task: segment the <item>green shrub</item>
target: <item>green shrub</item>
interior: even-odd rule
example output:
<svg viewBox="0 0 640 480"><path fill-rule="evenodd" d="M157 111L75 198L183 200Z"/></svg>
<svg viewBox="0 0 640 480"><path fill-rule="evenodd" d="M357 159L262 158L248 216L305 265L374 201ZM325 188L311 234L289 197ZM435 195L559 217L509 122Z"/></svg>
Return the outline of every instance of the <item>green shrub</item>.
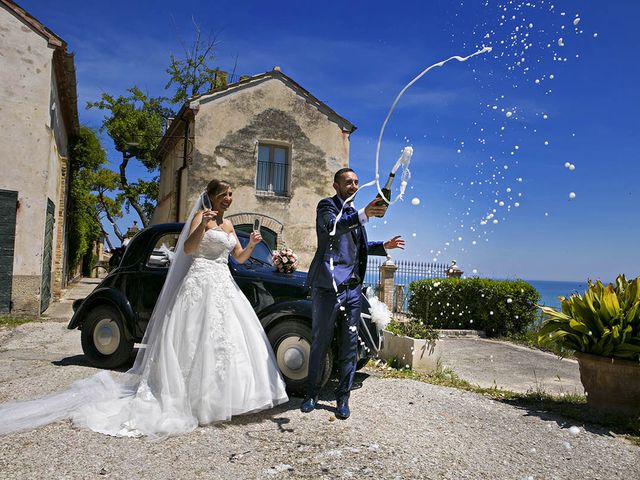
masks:
<svg viewBox="0 0 640 480"><path fill-rule="evenodd" d="M97 258L92 250L88 250L84 257L84 260L82 266L82 275L85 277L90 277L92 273L93 268L97 262Z"/></svg>
<svg viewBox="0 0 640 480"><path fill-rule="evenodd" d="M540 317L536 305L539 300L539 294L536 289L523 280L503 281L475 278L461 279L455 278L422 280L411 282L410 289L409 311L413 317L437 329L472 329L485 331L488 336L498 336L523 332Z"/></svg>
<svg viewBox="0 0 640 480"><path fill-rule="evenodd" d="M102 231L91 196L87 191L86 181L78 175L72 177L68 214L69 229L68 230L68 254L67 258L69 271L74 271L82 259L91 252L94 242L98 240Z"/></svg>
<svg viewBox="0 0 640 480"><path fill-rule="evenodd" d="M81 126L77 136L73 139L70 150L71 158L71 164L69 174L70 184L69 201L67 213L68 235L67 267L69 272L73 272L84 256L89 254L95 241L100 238L102 231L98 214L95 205L96 201L95 196L91 193L93 180L96 170L106 163L106 155L96 132L85 126Z"/></svg>

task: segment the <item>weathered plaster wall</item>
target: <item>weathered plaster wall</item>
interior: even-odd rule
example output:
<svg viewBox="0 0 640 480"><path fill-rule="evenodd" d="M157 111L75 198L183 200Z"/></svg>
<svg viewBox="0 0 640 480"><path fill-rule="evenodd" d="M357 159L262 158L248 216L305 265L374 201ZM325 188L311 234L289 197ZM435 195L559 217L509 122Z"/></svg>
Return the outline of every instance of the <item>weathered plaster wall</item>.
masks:
<svg viewBox="0 0 640 480"><path fill-rule="evenodd" d="M177 204L176 198L177 192L177 180L178 170L182 165L182 160L183 152L181 142L174 142L165 154L163 161L160 168L159 200L152 219L152 224L171 222L175 221Z"/></svg>
<svg viewBox="0 0 640 480"><path fill-rule="evenodd" d="M278 79L269 79L261 84L211 101L202 100L195 122L195 145L192 164L189 170L188 197L190 205L212 178L226 178L234 187L234 202L229 213L256 212L273 217L284 224L283 239L299 256L302 270L308 267L316 247L315 234L315 208L320 199L335 193L332 187L334 171L349 164L349 137L337 124ZM290 147L291 178L290 198L258 196L255 189L258 142L281 143Z"/></svg>
<svg viewBox="0 0 640 480"><path fill-rule="evenodd" d="M162 155L163 159L160 168L159 200L153 215L152 224L180 221L184 221L193 206L188 203L187 195L182 192L187 192L188 168L181 170L185 163L184 129L180 129L171 135L178 138L168 145ZM190 122L187 142L186 157L188 162L192 155L194 142L192 135L194 123ZM184 122L179 119L174 121Z"/></svg>
<svg viewBox="0 0 640 480"><path fill-rule="evenodd" d="M18 191L20 206L17 212L13 286L13 311L38 314L46 208L49 197L59 209L61 184L60 176L63 160L59 155L66 155L66 133L62 130L58 136L61 140L57 146L51 127L52 121L61 110L58 106L51 116L52 97L51 93L53 84L52 59L53 49L48 46L47 40L26 26L5 8L0 6L0 164L3 174L0 180L1 188ZM57 250L57 224L54 228L53 253ZM58 118L57 125L64 129L62 120Z"/></svg>

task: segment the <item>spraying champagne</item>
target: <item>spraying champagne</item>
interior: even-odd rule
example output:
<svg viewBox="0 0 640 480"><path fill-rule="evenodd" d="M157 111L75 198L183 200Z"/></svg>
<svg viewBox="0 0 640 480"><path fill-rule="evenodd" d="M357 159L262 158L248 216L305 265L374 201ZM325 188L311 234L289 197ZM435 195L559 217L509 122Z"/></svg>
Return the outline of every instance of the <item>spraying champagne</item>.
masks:
<svg viewBox="0 0 640 480"><path fill-rule="evenodd" d="M408 146L403 149L402 154L393 167L384 186L380 190L376 197L381 199L376 204L377 206L390 205L391 201L391 187L398 169L402 165L406 171L413 153L413 147ZM401 190L399 198L403 196L406 185L406 180L404 180L401 186Z"/></svg>

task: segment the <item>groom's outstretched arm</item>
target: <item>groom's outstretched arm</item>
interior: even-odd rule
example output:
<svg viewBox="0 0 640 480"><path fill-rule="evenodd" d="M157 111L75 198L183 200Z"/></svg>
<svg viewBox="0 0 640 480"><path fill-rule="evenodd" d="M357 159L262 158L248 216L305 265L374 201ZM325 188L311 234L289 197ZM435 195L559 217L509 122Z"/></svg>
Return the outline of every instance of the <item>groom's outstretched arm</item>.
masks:
<svg viewBox="0 0 640 480"><path fill-rule="evenodd" d="M370 255L374 255L383 256L387 255L387 250L399 248L404 250L405 242L399 234L387 241L383 242L368 242L367 247L367 253Z"/></svg>
<svg viewBox="0 0 640 480"><path fill-rule="evenodd" d="M368 242L367 245L367 251L368 255L382 256L386 256L387 252L384 246L384 242L378 242L374 241L372 242Z"/></svg>
<svg viewBox="0 0 640 480"><path fill-rule="evenodd" d="M342 235L357 227L360 223L358 213L357 211L347 214L343 211L339 219L336 221L337 216L340 211L336 206L332 199L328 198L320 201L317 207L317 224L328 233L332 232L335 224L336 227L335 232L336 235Z"/></svg>

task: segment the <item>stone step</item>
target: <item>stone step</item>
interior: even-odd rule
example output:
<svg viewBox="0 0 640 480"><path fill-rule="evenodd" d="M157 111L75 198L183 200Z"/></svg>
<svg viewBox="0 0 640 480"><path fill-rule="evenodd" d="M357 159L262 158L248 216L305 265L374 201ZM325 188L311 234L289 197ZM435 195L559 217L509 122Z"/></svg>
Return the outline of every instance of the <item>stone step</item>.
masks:
<svg viewBox="0 0 640 480"><path fill-rule="evenodd" d="M486 336L485 332L480 330L458 329L439 329L437 330L441 337L448 338L458 338L462 337L467 338L485 338Z"/></svg>

